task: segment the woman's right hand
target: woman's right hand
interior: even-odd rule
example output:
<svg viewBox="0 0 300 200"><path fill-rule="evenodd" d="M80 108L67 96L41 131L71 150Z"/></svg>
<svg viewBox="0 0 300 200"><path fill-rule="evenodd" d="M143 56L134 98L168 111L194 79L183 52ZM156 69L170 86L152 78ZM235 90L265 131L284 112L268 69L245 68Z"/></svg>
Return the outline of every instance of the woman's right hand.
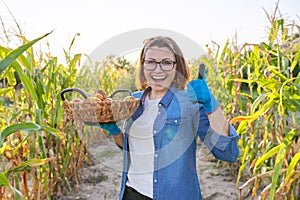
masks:
<svg viewBox="0 0 300 200"><path fill-rule="evenodd" d="M101 123L89 122L85 122L86 125L91 126L96 126L101 128L107 131L108 131L109 135L118 135L120 133L120 129L115 122L109 123Z"/></svg>

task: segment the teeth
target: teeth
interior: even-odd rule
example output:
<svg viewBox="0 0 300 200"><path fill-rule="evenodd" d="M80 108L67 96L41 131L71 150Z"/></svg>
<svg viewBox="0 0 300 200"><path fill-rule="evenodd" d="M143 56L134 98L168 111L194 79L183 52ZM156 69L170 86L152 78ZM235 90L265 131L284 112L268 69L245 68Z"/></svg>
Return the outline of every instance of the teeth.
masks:
<svg viewBox="0 0 300 200"><path fill-rule="evenodd" d="M152 76L152 80L153 79L161 80L166 78L166 76Z"/></svg>

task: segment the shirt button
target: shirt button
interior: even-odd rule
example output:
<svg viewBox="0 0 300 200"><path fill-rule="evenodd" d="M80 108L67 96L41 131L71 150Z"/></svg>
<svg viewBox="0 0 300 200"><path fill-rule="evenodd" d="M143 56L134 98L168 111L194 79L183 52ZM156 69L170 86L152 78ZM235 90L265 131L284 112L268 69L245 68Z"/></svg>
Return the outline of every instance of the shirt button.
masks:
<svg viewBox="0 0 300 200"><path fill-rule="evenodd" d="M157 157L158 157L158 154L156 152L154 156Z"/></svg>
<svg viewBox="0 0 300 200"><path fill-rule="evenodd" d="M154 183L157 183L157 179L154 179Z"/></svg>
<svg viewBox="0 0 300 200"><path fill-rule="evenodd" d="M159 115L162 113L158 112L158 116Z"/></svg>
<svg viewBox="0 0 300 200"><path fill-rule="evenodd" d="M163 105L159 103L158 106L161 107Z"/></svg>
<svg viewBox="0 0 300 200"><path fill-rule="evenodd" d="M153 133L156 134L156 130L154 130Z"/></svg>
<svg viewBox="0 0 300 200"><path fill-rule="evenodd" d="M176 120L173 122L177 123L179 121Z"/></svg>

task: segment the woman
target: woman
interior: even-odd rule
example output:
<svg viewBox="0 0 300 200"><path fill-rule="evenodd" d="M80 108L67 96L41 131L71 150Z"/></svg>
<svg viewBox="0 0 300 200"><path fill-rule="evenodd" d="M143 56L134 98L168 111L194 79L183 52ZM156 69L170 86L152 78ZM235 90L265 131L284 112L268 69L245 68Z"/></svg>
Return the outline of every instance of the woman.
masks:
<svg viewBox="0 0 300 200"><path fill-rule="evenodd" d="M147 40L140 54L138 66L138 86L143 90L133 93L136 98L140 98L140 104L133 116L125 122L124 134L115 123L100 124L100 127L108 131L123 150L124 154L122 180L120 195L120 200L157 199L172 199L201 200L201 195L196 168L196 141L199 136L216 158L224 161L235 162L239 153L237 143L239 137L234 129L227 121L217 101L211 93L204 78L189 82L189 69L180 49L173 39L159 36Z"/></svg>

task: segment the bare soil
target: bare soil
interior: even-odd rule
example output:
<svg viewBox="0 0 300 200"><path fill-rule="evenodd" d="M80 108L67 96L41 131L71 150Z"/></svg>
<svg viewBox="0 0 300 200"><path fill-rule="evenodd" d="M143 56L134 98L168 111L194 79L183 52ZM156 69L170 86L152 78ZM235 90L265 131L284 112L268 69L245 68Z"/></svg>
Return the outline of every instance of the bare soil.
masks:
<svg viewBox="0 0 300 200"><path fill-rule="evenodd" d="M84 167L82 172L80 173L81 183L75 186L70 194L61 197L60 200L117 200L119 195L122 167L122 152L111 139L103 136L102 137L91 140L88 149L90 151L92 163L94 164ZM236 188L236 178L234 174L236 174L237 167L229 165L225 165L218 161L212 156L204 145L199 144L197 152L197 167L201 189L203 200L239 200L239 192ZM242 198L245 200L249 198Z"/></svg>

